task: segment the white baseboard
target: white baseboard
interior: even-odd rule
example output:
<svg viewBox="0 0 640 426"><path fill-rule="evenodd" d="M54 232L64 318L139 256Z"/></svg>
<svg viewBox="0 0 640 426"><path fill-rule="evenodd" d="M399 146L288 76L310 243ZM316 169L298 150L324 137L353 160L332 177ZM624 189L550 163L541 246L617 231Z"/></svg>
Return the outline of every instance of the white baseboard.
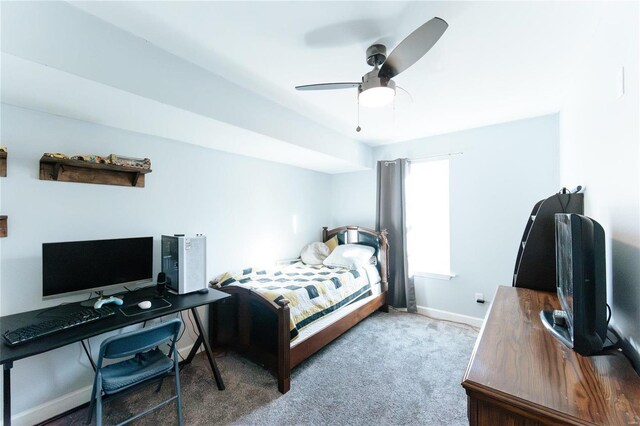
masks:
<svg viewBox="0 0 640 426"><path fill-rule="evenodd" d="M483 318L474 317L441 310L427 307L417 306L418 313L432 318L437 319L445 320L469 325L477 328L481 327L483 322Z"/></svg>
<svg viewBox="0 0 640 426"><path fill-rule="evenodd" d="M87 386L66 394L35 407L26 410L16 414L12 415L12 424L18 426L27 426L40 423L53 417L86 403L91 398L92 386ZM191 346L177 350L184 359L191 350ZM202 344L198 352L203 350Z"/></svg>
<svg viewBox="0 0 640 426"><path fill-rule="evenodd" d="M40 405L26 410L22 412L12 415L12 424L18 426L25 426L37 424L73 408L81 405L85 403L90 399L92 388L91 386L86 386Z"/></svg>

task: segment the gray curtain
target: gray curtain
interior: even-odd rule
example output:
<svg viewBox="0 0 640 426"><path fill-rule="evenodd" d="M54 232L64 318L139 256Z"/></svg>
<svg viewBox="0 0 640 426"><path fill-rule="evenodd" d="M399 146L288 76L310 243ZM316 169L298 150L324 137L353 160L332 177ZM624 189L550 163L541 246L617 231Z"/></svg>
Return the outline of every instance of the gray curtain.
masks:
<svg viewBox="0 0 640 426"><path fill-rule="evenodd" d="M376 226L378 230L387 229L390 255L388 268L389 272L388 304L395 307L406 308L408 312L417 312L414 283L413 277L409 277L408 271L406 235L406 206L405 202L406 186L405 180L408 175L410 164L408 159L397 159L393 161L377 161L377 203Z"/></svg>

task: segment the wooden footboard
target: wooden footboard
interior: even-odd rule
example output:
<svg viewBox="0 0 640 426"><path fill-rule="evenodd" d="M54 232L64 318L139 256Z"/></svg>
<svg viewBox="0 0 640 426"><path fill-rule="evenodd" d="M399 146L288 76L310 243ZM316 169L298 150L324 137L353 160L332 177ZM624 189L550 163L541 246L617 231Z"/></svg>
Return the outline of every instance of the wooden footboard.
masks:
<svg viewBox="0 0 640 426"><path fill-rule="evenodd" d="M276 304L245 288L234 286L229 286L219 289L234 296L218 303L210 305L209 323L210 327L209 335L211 346L218 349L233 349L257 363L275 371L277 376L279 392L284 393L289 391L291 384L291 369L299 364L368 316L377 310L387 311L387 257L388 249L385 231L381 232L355 227L345 227L332 230L323 229L323 240L325 241L340 232L348 230L362 232L379 239L378 258L382 281L382 293L366 303L292 348L290 337L290 318L289 301L285 299Z"/></svg>
<svg viewBox="0 0 640 426"><path fill-rule="evenodd" d="M210 304L210 338L212 347L220 349L233 349L257 363L263 366L276 371L278 379L278 389L285 394L290 388L291 354L290 343L290 320L289 301L285 299L281 300L276 304L249 290L241 287L229 286L220 290L233 295L231 299L225 299L224 303Z"/></svg>

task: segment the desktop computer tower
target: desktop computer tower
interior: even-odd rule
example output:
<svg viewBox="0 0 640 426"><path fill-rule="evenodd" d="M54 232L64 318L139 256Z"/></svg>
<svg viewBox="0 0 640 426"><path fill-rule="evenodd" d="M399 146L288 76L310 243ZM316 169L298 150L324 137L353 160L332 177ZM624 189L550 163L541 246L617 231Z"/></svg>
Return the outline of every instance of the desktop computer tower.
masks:
<svg viewBox="0 0 640 426"><path fill-rule="evenodd" d="M184 294L193 292L207 288L206 269L206 237L199 234L195 236L176 235L172 236L162 235L161 240L161 270L168 276L167 285L169 289L179 294Z"/></svg>

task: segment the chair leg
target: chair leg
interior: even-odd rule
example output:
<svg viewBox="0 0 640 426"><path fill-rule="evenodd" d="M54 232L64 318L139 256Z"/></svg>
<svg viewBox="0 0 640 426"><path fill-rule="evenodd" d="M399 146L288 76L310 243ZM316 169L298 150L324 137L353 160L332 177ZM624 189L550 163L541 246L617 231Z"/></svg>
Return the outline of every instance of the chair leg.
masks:
<svg viewBox="0 0 640 426"><path fill-rule="evenodd" d="M92 420L94 409L95 409L96 395L96 389L97 385L95 381L94 382L90 402L90 406L89 406L86 424L90 425Z"/></svg>
<svg viewBox="0 0 640 426"><path fill-rule="evenodd" d="M102 426L102 394L101 377L98 377L99 382L97 383L96 390L96 404L95 402L96 410L96 426Z"/></svg>
<svg viewBox="0 0 640 426"><path fill-rule="evenodd" d="M161 389L163 384L164 378L165 377L161 378L155 391L157 394Z"/></svg>
<svg viewBox="0 0 640 426"><path fill-rule="evenodd" d="M177 351L174 344L173 358L174 360L175 384L175 388L177 397L176 402L177 406L177 410L178 424L181 426L183 425L182 414L182 405L180 388L179 365L177 358Z"/></svg>

